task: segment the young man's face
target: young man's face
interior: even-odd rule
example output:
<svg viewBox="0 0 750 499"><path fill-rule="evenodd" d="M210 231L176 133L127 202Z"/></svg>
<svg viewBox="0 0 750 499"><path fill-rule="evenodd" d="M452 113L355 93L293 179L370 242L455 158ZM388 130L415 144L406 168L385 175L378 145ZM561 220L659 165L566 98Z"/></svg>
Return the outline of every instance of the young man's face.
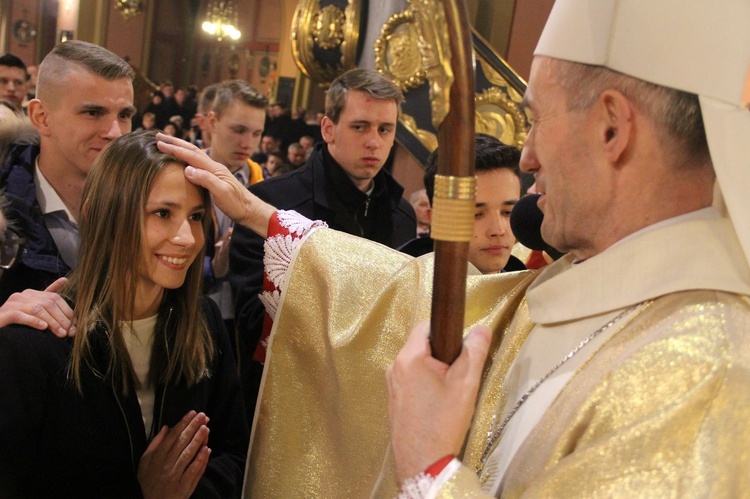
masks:
<svg viewBox="0 0 750 499"><path fill-rule="evenodd" d="M20 109L27 90L27 83L26 74L21 68L8 66L0 65L0 98L9 101Z"/></svg>
<svg viewBox="0 0 750 499"><path fill-rule="evenodd" d="M514 172L506 168L501 168L493 170L477 172L477 182L474 236L469 245L469 261L483 274L497 273L503 269L508 261L515 239L510 227L510 213L520 196L520 180Z"/></svg>
<svg viewBox="0 0 750 499"><path fill-rule="evenodd" d="M429 200L425 190L423 189L412 195L411 203L417 217L418 229L421 228L429 231L430 225L430 214L431 208Z"/></svg>
<svg viewBox="0 0 750 499"><path fill-rule="evenodd" d="M287 161L294 166L302 166L305 162L305 150L300 147L298 148L289 148L287 155Z"/></svg>
<svg viewBox="0 0 750 499"><path fill-rule="evenodd" d="M282 159L275 155L269 155L266 164L266 170L269 174L273 175L277 167L283 163Z"/></svg>
<svg viewBox="0 0 750 499"><path fill-rule="evenodd" d="M348 91L345 105L336 124L328 116L323 119L321 130L324 139L328 145L328 150L331 155L345 171L354 184L363 192L370 187L372 180L382 167L387 159L394 141L398 114L396 101L374 99L366 93L358 91Z"/></svg>
<svg viewBox="0 0 750 499"><path fill-rule="evenodd" d="M249 157L257 148L264 128L266 111L262 109L253 107L240 100L236 99L223 110L220 118L213 112L209 113L209 119L211 135L211 146L210 155L212 159L225 165L234 173L245 165Z"/></svg>
<svg viewBox="0 0 750 499"><path fill-rule="evenodd" d="M110 81L84 69L77 69L67 75L67 81L48 88L43 100L31 100L29 113L32 122L40 133L42 142L42 155L48 163L54 163L59 170L67 169L70 175L85 176L101 150L113 140L131 131L131 118L135 111L133 104L133 89L131 81L125 78ZM73 87L76 91L70 92Z"/></svg>
<svg viewBox="0 0 750 499"><path fill-rule="evenodd" d="M260 148L264 154L268 154L272 152L277 151L279 147L279 142L274 137L270 136L262 136Z"/></svg>
<svg viewBox="0 0 750 499"><path fill-rule="evenodd" d="M155 125L155 118L153 117L145 117L143 118L142 119L142 124L143 128L147 130L151 130Z"/></svg>

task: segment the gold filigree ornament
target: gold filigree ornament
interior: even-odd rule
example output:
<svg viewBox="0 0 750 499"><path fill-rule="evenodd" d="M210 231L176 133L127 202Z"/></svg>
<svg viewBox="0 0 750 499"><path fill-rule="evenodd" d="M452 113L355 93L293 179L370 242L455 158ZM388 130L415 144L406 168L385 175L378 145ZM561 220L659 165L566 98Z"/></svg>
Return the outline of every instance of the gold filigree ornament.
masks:
<svg viewBox="0 0 750 499"><path fill-rule="evenodd" d="M490 63L481 56L477 58L488 81L494 85L503 89L514 102L521 103L523 98L523 96L509 83L507 79L494 68ZM512 70L502 58L500 58L509 70ZM514 70L513 74L517 75Z"/></svg>
<svg viewBox="0 0 750 499"><path fill-rule="evenodd" d="M454 76L450 66L451 54L449 34L446 28L446 19L443 3L435 0L410 0L414 13L419 35L419 46L422 59L422 66L426 73L430 86L430 96L433 126L438 129L449 112L450 106L450 88L454 80Z"/></svg>
<svg viewBox="0 0 750 499"><path fill-rule="evenodd" d="M348 0L346 9L343 11L334 5L327 5L321 9L319 0L300 0L293 17L291 32L293 58L299 69L312 80L325 87L329 85L335 78L356 66L360 22L361 0ZM329 55L327 60L318 60L312 50L316 47L327 50L338 50L338 54Z"/></svg>
<svg viewBox="0 0 750 499"><path fill-rule="evenodd" d="M414 118L403 112L399 114L399 122L413 135L418 138L421 143L432 153L438 146L438 140L436 135L429 131L419 128Z"/></svg>
<svg viewBox="0 0 750 499"><path fill-rule="evenodd" d="M120 13L123 17L126 22L141 14L143 10L143 4L142 0L116 0L115 7Z"/></svg>
<svg viewBox="0 0 750 499"><path fill-rule="evenodd" d="M498 87L492 87L475 96L475 127L477 133L485 133L499 138L502 142L522 148L527 136L525 115L518 103L516 102Z"/></svg>
<svg viewBox="0 0 750 499"><path fill-rule="evenodd" d="M343 11L333 4L330 4L316 12L313 18L313 40L316 45L321 48L327 50L335 49L341 45L344 39L344 26L346 21L346 17Z"/></svg>
<svg viewBox="0 0 750 499"><path fill-rule="evenodd" d="M422 66L422 58L419 45L419 34L412 8L407 8L403 12L393 14L383 26L379 37L374 44L375 60L375 68L393 80L405 94L410 89L418 87L427 81L427 76Z"/></svg>

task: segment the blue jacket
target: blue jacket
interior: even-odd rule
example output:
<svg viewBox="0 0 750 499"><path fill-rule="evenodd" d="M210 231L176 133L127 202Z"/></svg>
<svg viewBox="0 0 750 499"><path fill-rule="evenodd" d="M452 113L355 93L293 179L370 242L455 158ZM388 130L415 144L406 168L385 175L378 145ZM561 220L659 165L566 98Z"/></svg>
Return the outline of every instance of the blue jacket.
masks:
<svg viewBox="0 0 750 499"><path fill-rule="evenodd" d="M57 247L43 220L43 215L36 196L36 188L34 182L34 173L35 161L40 149L38 145L24 145L12 146L0 171L0 185L10 203L5 216L17 227L20 236L27 240L18 259L10 269L4 271L0 279L0 304L4 303L12 293L26 289L43 289L60 277L67 275L71 269L60 257Z"/></svg>

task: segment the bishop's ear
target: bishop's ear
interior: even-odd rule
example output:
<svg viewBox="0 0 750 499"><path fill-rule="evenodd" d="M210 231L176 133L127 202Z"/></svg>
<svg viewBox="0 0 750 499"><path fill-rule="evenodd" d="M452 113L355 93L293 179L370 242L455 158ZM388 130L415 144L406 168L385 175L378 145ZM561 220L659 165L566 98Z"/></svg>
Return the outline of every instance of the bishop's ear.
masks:
<svg viewBox="0 0 750 499"><path fill-rule="evenodd" d="M607 157L613 162L617 162L628 147L633 137L635 112L631 101L620 92L613 89L607 89L599 97L599 102L601 113L601 135L600 139Z"/></svg>

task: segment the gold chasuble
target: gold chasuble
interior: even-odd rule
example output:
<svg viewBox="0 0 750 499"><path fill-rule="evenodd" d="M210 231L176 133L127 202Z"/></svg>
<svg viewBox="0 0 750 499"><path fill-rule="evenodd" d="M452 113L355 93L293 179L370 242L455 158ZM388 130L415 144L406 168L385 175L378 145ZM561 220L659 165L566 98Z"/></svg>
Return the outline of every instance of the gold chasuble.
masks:
<svg viewBox="0 0 750 499"><path fill-rule="evenodd" d="M595 496L614 497L687 495L737 497L750 491L750 315L750 273L729 222L704 211L638 235L579 265L567 257L540 273L526 272L468 277L466 328L485 322L495 331L472 425L458 471L445 478L438 497L475 497L491 491L493 445L484 464L493 419L518 401L512 393L513 371L526 362L529 346L542 339L542 350L552 349L557 338L571 334L585 337L619 310L630 310L625 318L582 350L571 378L547 404L508 466L497 495L537 497ZM388 456L387 399L384 372L402 346L413 324L429 316L433 261L430 255L417 260L375 243L327 229L317 229L302 243L294 257L274 327L247 466L245 497L369 497L393 497L398 491Z"/></svg>
<svg viewBox="0 0 750 499"><path fill-rule="evenodd" d="M746 0L711 2L688 0L557 0L534 55L608 68L643 81L697 95L716 178L714 206L660 221L628 235L581 263L567 256L538 273L528 272L468 277L465 329L481 322L491 326L494 336L465 450L430 483L429 497L743 497L750 496L750 215L747 198L750 187L750 115L745 108L750 41L750 3ZM327 229L317 229L296 249L274 324L247 463L244 497L285 497L358 498L374 496L395 497L397 489L388 457L388 421L385 370L397 355L414 323L429 318L433 259L428 256L416 260L388 248Z"/></svg>
<svg viewBox="0 0 750 499"><path fill-rule="evenodd" d="M330 229L318 229L307 238L294 258L272 334L248 459L244 497L369 497L376 482L388 449L388 421L385 371L402 347L413 325L429 318L433 263L432 254L416 259L387 247ZM491 276L469 275L467 290L466 333L471 326L482 323L490 325L496 332L493 347L495 351L514 309L524 309L523 296L535 273L517 272ZM527 333L531 324L521 320L521 328Z"/></svg>

